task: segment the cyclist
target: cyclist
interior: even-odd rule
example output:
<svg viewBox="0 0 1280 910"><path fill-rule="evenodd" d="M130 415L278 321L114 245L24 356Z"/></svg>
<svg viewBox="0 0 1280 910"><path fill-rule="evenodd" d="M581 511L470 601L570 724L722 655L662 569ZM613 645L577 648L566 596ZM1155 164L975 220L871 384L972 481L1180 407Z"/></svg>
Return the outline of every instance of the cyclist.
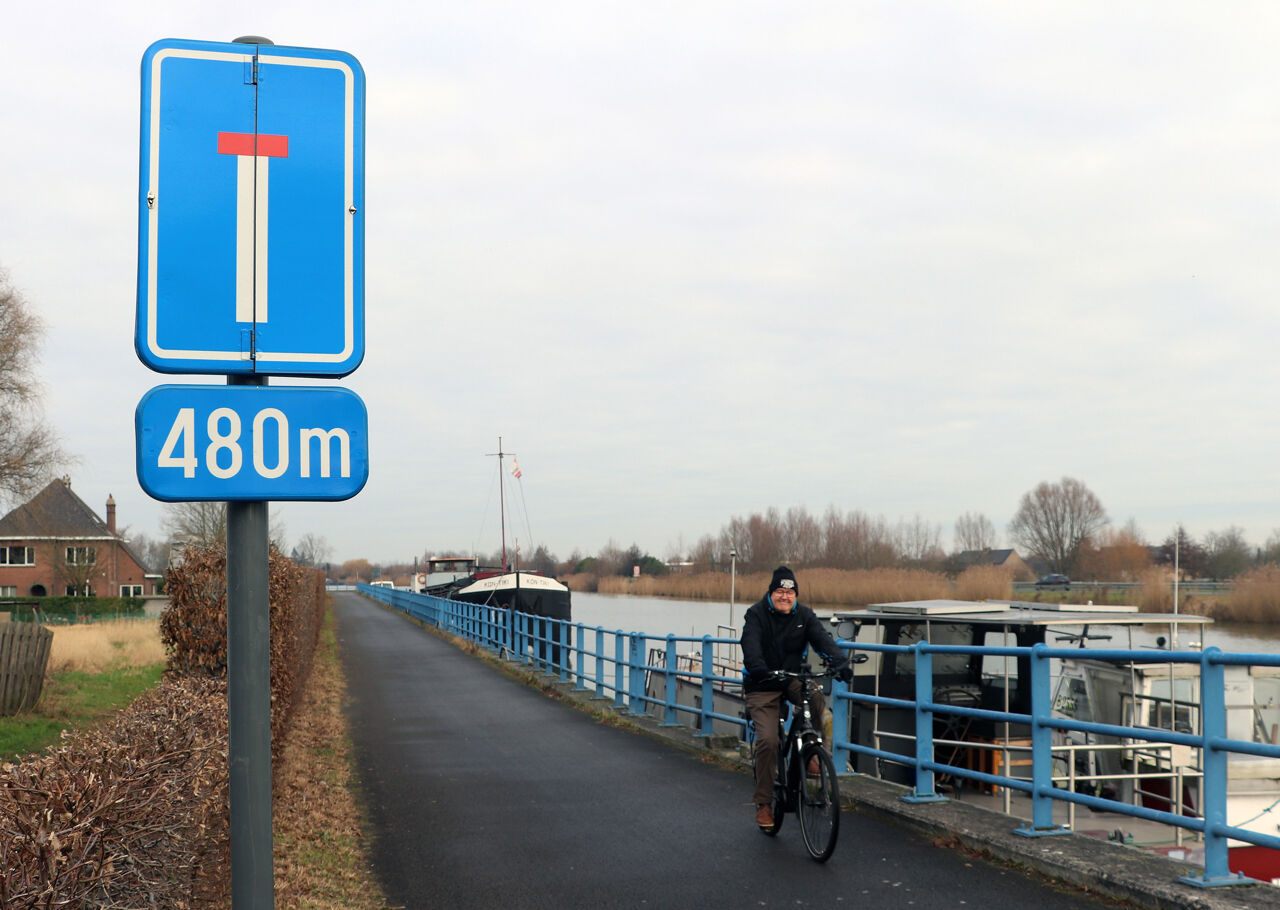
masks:
<svg viewBox="0 0 1280 910"><path fill-rule="evenodd" d="M837 668L837 675L846 682L853 679L849 661L812 609L798 602L798 585L794 572L784 565L774 570L765 596L746 611L740 643L743 654L745 701L755 728L754 764L755 782L753 801L756 808L756 823L763 829L772 829L774 822L772 810L773 784L778 758L779 745L778 732L782 697L798 705L802 696L801 681L775 678L775 671L800 671L810 644ZM820 729L825 703L822 691L815 687L810 704L815 723Z"/></svg>

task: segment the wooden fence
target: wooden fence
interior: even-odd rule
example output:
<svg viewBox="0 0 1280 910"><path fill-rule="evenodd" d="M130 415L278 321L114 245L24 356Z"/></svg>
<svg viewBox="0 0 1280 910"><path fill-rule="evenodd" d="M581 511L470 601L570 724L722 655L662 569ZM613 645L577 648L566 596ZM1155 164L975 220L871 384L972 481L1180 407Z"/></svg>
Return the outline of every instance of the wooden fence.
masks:
<svg viewBox="0 0 1280 910"><path fill-rule="evenodd" d="M0 624L0 716L6 716L34 707L42 690L44 677L48 663L53 633L47 629L35 624L9 622Z"/></svg>

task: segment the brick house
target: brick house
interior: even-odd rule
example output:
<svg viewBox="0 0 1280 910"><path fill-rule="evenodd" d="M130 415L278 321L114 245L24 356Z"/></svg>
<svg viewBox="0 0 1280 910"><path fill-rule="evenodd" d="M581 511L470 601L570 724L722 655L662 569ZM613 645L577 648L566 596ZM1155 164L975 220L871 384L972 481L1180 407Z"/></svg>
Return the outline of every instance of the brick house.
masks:
<svg viewBox="0 0 1280 910"><path fill-rule="evenodd" d="M1009 570L1014 581L1034 581L1037 575L1033 568L1013 549L986 549L982 550L968 550L960 552L956 558L960 570L976 565L988 565L1000 567Z"/></svg>
<svg viewBox="0 0 1280 910"><path fill-rule="evenodd" d="M154 577L149 580L142 565L116 530L116 505L112 496L107 498L105 522L72 491L69 476L52 481L32 499L0 518L0 598L17 598L74 594L82 596L141 596L154 586Z"/></svg>

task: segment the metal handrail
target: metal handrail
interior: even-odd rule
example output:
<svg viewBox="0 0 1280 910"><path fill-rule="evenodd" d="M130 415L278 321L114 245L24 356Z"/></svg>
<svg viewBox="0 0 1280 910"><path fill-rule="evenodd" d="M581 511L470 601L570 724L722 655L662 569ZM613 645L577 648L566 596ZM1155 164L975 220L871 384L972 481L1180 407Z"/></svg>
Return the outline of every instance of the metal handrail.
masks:
<svg viewBox="0 0 1280 910"><path fill-rule="evenodd" d="M1072 823L1076 805L1174 825L1179 839L1186 830L1204 835L1204 875L1183 880L1198 885L1230 884L1243 880L1229 872L1227 857L1229 839L1280 850L1280 838L1226 825L1228 755L1237 754L1280 759L1280 746L1226 738L1225 665L1280 667L1280 655L1227 653L1212 647L1202 651L1133 651L1088 649L1088 658L1127 663L1182 663L1200 666L1200 702L1192 704L1201 720L1201 733L1191 734L1162 729L1076 721L1052 715L1050 661L1083 656L1079 648L932 645L926 642L905 646L839 641L846 650L913 653L916 674L914 699L894 698L853 691L839 679L833 682L830 703L834 709L831 745L837 769L846 769L853 754L869 755L915 769L915 785L908 799L918 802L944 801L934 790L935 772L1028 793L1032 802L1032 822L1015 830L1028 837L1070 832L1053 822L1053 804L1066 802ZM742 679L718 673L713 647L737 641L731 638L660 636L595 627L488 606L360 584L361 593L504 656L608 700L621 712L638 715L658 711L663 725L676 725L688 717L698 735L711 735L713 720L734 725L746 734L745 718L716 712L714 693L732 690ZM1202 767L1141 775L1141 779L1174 776L1173 813L1075 792L1074 784L1093 778L1075 775L1075 761L1068 760L1068 774L1054 774L1055 753L1116 748L1130 750L1158 749L1174 745L1191 746L1202 756ZM1029 658L1031 707L1029 715L934 702L933 655L957 654ZM1030 726L1031 779L1019 778L956 767L936 761L935 746L955 742L933 739L933 718L938 715L954 715ZM915 739L914 757L850 742L849 710L856 704L907 708L915 712L915 736L875 730L875 743L884 738ZM1053 730L1121 737L1135 742L1112 747L1086 743L1066 748L1051 743ZM1182 781L1188 777L1201 780L1200 815L1182 814ZM680 679L701 683L700 707L678 704L676 690ZM700 673L679 667L681 644L698 645ZM650 674L661 678L660 697L648 695L645 683ZM988 744L1006 753L1027 748L1004 743ZM661 642L661 648L649 649L649 642Z"/></svg>

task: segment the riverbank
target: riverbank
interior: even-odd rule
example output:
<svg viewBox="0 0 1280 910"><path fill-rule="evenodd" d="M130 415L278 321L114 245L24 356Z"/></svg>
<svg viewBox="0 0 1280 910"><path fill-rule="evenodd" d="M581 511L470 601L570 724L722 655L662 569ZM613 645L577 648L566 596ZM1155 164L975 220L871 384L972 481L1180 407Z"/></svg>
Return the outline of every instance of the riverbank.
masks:
<svg viewBox="0 0 1280 910"><path fill-rule="evenodd" d="M1034 602L1080 602L1085 598L1099 604L1134 604L1145 612L1173 612L1174 603L1169 573L1156 568L1144 574L1137 586L1120 589L1077 584L1066 590L1058 589L1014 596L1012 578L1006 570L985 566L970 568L956 577L920 569L841 570L817 568L798 571L802 601L812 606L832 610L860 608L873 603L942 599L971 600L1028 600ZM728 574L723 571L638 577L603 576L581 573L560 578L575 592L709 602L749 604L761 597L770 579L769 573ZM1250 623L1273 623L1280 619L1280 567L1265 566L1239 577L1228 592L1179 596L1177 612L1209 616L1219 621Z"/></svg>

